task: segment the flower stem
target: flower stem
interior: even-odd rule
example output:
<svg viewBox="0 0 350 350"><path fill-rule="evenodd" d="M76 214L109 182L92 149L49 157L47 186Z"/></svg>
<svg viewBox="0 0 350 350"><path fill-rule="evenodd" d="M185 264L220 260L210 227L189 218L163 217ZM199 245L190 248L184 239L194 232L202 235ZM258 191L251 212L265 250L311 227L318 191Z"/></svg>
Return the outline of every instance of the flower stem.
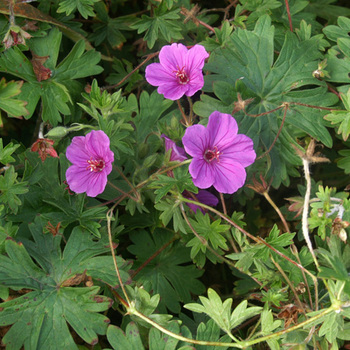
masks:
<svg viewBox="0 0 350 350"><path fill-rule="evenodd" d="M183 118L183 122L186 127L188 127L192 125L191 120L188 120L186 115L181 105L180 100L177 100L177 103L180 111Z"/></svg>

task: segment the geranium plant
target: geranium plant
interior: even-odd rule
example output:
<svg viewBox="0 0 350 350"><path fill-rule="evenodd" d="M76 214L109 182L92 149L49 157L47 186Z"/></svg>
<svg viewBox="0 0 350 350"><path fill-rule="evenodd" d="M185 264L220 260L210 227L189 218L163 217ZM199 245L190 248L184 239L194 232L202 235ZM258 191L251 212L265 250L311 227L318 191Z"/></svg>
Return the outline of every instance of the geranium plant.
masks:
<svg viewBox="0 0 350 350"><path fill-rule="evenodd" d="M209 2L174 0L135 2L116 0L65 0L45 1L0 0L0 299L0 348L8 350L103 349L172 350L207 349L346 349L350 347L350 251L348 235L350 226L349 175L350 93L350 6L345 0L251 0Z"/></svg>

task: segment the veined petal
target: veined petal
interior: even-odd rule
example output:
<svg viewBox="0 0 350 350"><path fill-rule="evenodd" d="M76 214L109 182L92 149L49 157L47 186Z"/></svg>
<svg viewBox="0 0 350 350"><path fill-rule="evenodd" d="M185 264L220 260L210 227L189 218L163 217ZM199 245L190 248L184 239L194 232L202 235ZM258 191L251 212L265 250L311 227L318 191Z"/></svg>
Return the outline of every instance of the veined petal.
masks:
<svg viewBox="0 0 350 350"><path fill-rule="evenodd" d="M244 185L246 178L246 172L244 168L241 164L233 162L227 162L221 161L215 164L215 173L214 177L215 179L213 185L218 192L231 194L235 192Z"/></svg>
<svg viewBox="0 0 350 350"><path fill-rule="evenodd" d="M171 45L167 45L162 47L159 54L159 59L160 63L165 69L171 71L169 72L177 71L179 67L180 68L184 67L186 63L186 58L188 51L187 47L180 43L174 43Z"/></svg>
<svg viewBox="0 0 350 350"><path fill-rule="evenodd" d="M90 155L91 156L99 157L105 160L104 157L108 150L110 145L110 141L107 135L101 130L92 130L91 132L86 135L86 140L85 147L87 151Z"/></svg>
<svg viewBox="0 0 350 350"><path fill-rule="evenodd" d="M79 164L82 166L86 164L87 166L87 160L91 158L89 157L91 156L85 148L86 141L85 137L81 136L75 136L77 137L73 137L71 144L67 147L66 154L67 159L73 164Z"/></svg>
<svg viewBox="0 0 350 350"><path fill-rule="evenodd" d="M237 134L238 130L237 122L235 120L231 115L222 113L215 111L209 117L207 128L209 132L210 138L210 146L212 147L216 146L220 151L224 148L231 144L234 140Z"/></svg>
<svg viewBox="0 0 350 350"><path fill-rule="evenodd" d="M198 158L203 159L203 155L208 147L209 137L207 128L202 125L197 124L187 128L185 134L182 139L183 144L186 152L192 156Z"/></svg>
<svg viewBox="0 0 350 350"><path fill-rule="evenodd" d="M103 192L106 186L107 182L107 176L103 171L99 173L93 173L91 177L89 178L89 182L88 187L86 191L87 196L91 197L95 197Z"/></svg>
<svg viewBox="0 0 350 350"><path fill-rule="evenodd" d="M240 163L244 168L250 165L254 162L256 158L256 154L253 148L253 141L247 136L242 134L238 134L235 138L232 144L220 150L222 154L221 153L220 159L229 159L234 162Z"/></svg>
<svg viewBox="0 0 350 350"><path fill-rule="evenodd" d="M170 149L171 151L170 160L173 161L183 161L187 159L184 148L177 146L175 142L163 134L161 136L165 141L165 149L167 153Z"/></svg>
<svg viewBox="0 0 350 350"><path fill-rule="evenodd" d="M206 188L212 186L215 180L215 172L214 167L207 163L205 160L201 159L193 158L191 164L190 162L189 171L193 179L193 181L194 185L201 189Z"/></svg>
<svg viewBox="0 0 350 350"><path fill-rule="evenodd" d="M181 98L185 93L188 89L187 85L182 85L177 82L179 81L169 81L165 84L163 84L158 87L157 91L159 94L163 94L165 98L172 100L177 100Z"/></svg>
<svg viewBox="0 0 350 350"><path fill-rule="evenodd" d="M152 63L146 67L145 73L145 77L148 83L154 86L158 86L172 82L174 83L178 81L177 80L176 76L173 70L168 70L165 68L159 63Z"/></svg>
<svg viewBox="0 0 350 350"><path fill-rule="evenodd" d="M75 165L71 165L67 170L66 173L66 179L69 186L71 190L77 193L81 193L86 192L89 180L90 175L91 177L91 172L86 169L88 168L79 167Z"/></svg>
<svg viewBox="0 0 350 350"><path fill-rule="evenodd" d="M187 89L187 90L185 94L188 96L193 96L197 91L201 90L204 84L204 80L202 71L201 70L197 70L190 73L190 80L187 85L186 83Z"/></svg>
<svg viewBox="0 0 350 350"><path fill-rule="evenodd" d="M190 49L189 48L188 53L186 59L186 68L192 71L197 69L201 70L203 68L205 61L205 59L209 57L208 53L202 45L197 44Z"/></svg>

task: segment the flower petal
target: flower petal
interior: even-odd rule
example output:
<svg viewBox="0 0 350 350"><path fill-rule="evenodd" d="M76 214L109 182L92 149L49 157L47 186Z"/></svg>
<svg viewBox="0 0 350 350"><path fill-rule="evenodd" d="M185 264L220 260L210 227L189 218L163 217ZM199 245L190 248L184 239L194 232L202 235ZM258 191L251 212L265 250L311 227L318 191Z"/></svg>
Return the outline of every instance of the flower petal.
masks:
<svg viewBox="0 0 350 350"><path fill-rule="evenodd" d="M166 84L163 84L158 87L157 91L159 94L163 94L165 98L172 100L177 100L181 98L187 91L189 86L180 84L179 85L178 81L170 81Z"/></svg>
<svg viewBox="0 0 350 350"><path fill-rule="evenodd" d="M207 128L202 125L197 124L187 128L185 134L182 139L183 144L186 152L192 156L198 158L203 159L203 153L207 150L209 141L209 137Z"/></svg>
<svg viewBox="0 0 350 350"><path fill-rule="evenodd" d="M256 158L256 154L253 148L254 145L252 140L247 136L242 134L238 134L235 138L232 144L220 150L222 154L219 159L229 159L234 162L240 163L244 168L250 165L254 162Z"/></svg>
<svg viewBox="0 0 350 350"><path fill-rule="evenodd" d="M73 164L78 164L81 166L87 166L87 160L89 160L91 156L87 151L85 148L86 138L82 136L75 136L77 137L73 137L71 144L67 147L66 152L66 156L69 161Z"/></svg>
<svg viewBox="0 0 350 350"><path fill-rule="evenodd" d="M185 85L187 87L186 96L193 96L195 93L203 88L204 82L203 74L201 70L196 70L198 71L191 72L190 79L189 83Z"/></svg>
<svg viewBox="0 0 350 350"><path fill-rule="evenodd" d="M231 194L235 192L244 185L246 178L246 172L244 168L241 164L229 161L229 162L222 161L215 163L215 173L214 177L215 179L213 185L218 192Z"/></svg>
<svg viewBox="0 0 350 350"><path fill-rule="evenodd" d="M198 200L199 201L204 204L211 206L215 206L217 205L219 201L217 197L215 195L208 191L204 190L199 190L197 194L195 195Z"/></svg>
<svg viewBox="0 0 350 350"><path fill-rule="evenodd" d="M215 170L213 166L202 159L193 158L191 164L190 162L189 171L193 179L193 184L199 188L204 189L209 187L212 186L215 180Z"/></svg>
<svg viewBox="0 0 350 350"><path fill-rule="evenodd" d="M186 57L188 53L188 51L187 47L180 43L174 43L171 45L167 45L162 47L159 54L159 60L161 65L167 70L171 72L176 71L180 68L184 67L186 63Z"/></svg>
<svg viewBox="0 0 350 350"><path fill-rule="evenodd" d="M185 150L181 147L177 146L175 142L163 134L161 136L165 141L165 149L167 153L170 149L171 150L170 161L183 161L187 159L185 152Z"/></svg>
<svg viewBox="0 0 350 350"><path fill-rule="evenodd" d="M208 53L202 45L197 44L190 49L188 51L186 59L186 68L190 71L198 69L200 70L204 67L205 59L209 57Z"/></svg>
<svg viewBox="0 0 350 350"><path fill-rule="evenodd" d="M92 130L91 132L86 135L86 143L85 148L90 155L89 160L91 156L98 158L102 158L106 161L105 157L110 146L110 141L107 135L101 130Z"/></svg>
<svg viewBox="0 0 350 350"><path fill-rule="evenodd" d="M148 83L154 86L159 86L164 84L168 84L170 82L177 82L177 80L176 76L173 72L173 70L168 70L163 67L160 63L152 63L146 67L145 73L145 77Z"/></svg>
<svg viewBox="0 0 350 350"><path fill-rule="evenodd" d="M234 140L237 134L238 130L237 122L235 120L231 115L222 113L215 111L209 117L207 128L209 132L210 138L210 147L217 147L220 152L222 148L224 148L231 144Z"/></svg>

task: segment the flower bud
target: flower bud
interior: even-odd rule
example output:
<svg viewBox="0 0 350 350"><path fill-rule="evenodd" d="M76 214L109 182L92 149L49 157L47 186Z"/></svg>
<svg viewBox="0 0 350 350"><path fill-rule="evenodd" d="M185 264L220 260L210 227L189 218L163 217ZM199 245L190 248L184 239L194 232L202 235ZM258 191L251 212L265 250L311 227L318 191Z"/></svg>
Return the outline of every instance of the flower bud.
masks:
<svg viewBox="0 0 350 350"><path fill-rule="evenodd" d="M61 126L59 126L49 130L49 132L44 136L46 137L56 139L62 138L68 134L69 132L70 131L66 128Z"/></svg>

